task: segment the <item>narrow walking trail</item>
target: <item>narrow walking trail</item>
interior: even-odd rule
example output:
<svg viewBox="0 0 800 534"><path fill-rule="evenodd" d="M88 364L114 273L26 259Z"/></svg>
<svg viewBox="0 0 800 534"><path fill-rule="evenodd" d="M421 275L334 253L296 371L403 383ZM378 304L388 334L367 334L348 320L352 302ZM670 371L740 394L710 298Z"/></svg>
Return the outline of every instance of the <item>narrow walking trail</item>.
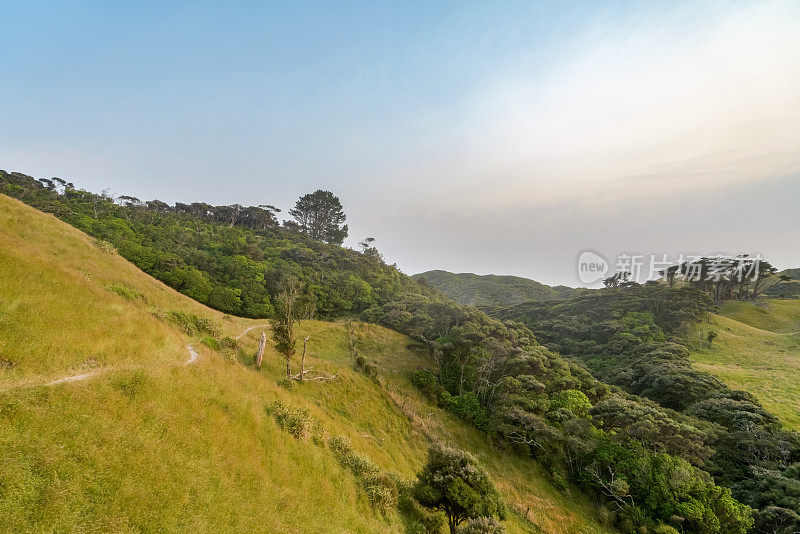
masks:
<svg viewBox="0 0 800 534"><path fill-rule="evenodd" d="M33 383L17 386L13 386L6 388L0 388L0 391L14 389L19 387L26 388L36 387L41 385L48 386L52 386L60 384L73 382L82 381L118 368L119 367L108 367L93 371L67 376L42 384ZM188 359L181 365L186 366L196 363L199 358L199 354L194 348L192 344L187 344L186 348L189 354ZM268 327L269 323L262 325L255 325L247 328L234 338L238 340L249 332L255 329Z"/></svg>
<svg viewBox="0 0 800 534"><path fill-rule="evenodd" d="M246 329L241 333L237 336L234 339L238 340L252 330L259 328L263 328L271 326L268 322L267 324L259 325L252 326Z"/></svg>

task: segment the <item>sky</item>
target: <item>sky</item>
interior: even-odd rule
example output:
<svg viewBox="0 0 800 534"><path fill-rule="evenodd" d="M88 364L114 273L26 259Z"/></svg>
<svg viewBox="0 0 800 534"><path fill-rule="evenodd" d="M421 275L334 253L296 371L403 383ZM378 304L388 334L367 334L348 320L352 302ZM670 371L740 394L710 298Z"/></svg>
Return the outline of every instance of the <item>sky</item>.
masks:
<svg viewBox="0 0 800 534"><path fill-rule="evenodd" d="M601 254L614 269L619 255L760 254L782 269L800 264L800 1L652 2L414 2L49 2L0 0L0 125L0 168L41 178L58 176L88 190L174 202L273 204L287 211L299 196L322 187L340 196L350 227L349 247L370 235L386 260L410 274L431 269L526 276L550 284L577 285L577 257L586 249Z"/></svg>

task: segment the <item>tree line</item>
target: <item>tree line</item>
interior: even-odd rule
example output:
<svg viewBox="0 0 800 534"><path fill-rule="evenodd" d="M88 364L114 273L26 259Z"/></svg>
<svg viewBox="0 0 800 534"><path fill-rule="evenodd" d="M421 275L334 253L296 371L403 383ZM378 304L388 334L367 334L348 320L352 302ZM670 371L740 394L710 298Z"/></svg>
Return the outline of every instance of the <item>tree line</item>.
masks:
<svg viewBox="0 0 800 534"><path fill-rule="evenodd" d="M685 341L687 328L701 320L708 312L716 310L715 288L686 285L649 284L587 292L559 302L528 303L492 312L500 318L523 321L549 349L576 359L588 368L594 376L631 394L652 400L650 405L630 403L628 398L594 404L589 413L605 425L622 426L649 446L681 456L713 476L716 483L730 488L736 499L754 508L756 532L792 533L800 529L800 434L787 430L749 393L731 389L712 375L696 370L691 363ZM751 298L754 290L746 288Z"/></svg>

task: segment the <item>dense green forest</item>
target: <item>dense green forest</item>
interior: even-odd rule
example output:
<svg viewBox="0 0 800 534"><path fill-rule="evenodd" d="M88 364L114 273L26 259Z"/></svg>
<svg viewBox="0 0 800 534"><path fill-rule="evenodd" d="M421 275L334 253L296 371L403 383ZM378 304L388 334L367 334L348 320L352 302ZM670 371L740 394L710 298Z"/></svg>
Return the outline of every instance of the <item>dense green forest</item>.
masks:
<svg viewBox="0 0 800 534"><path fill-rule="evenodd" d="M278 224L275 208L144 202L126 196L115 199L83 191L66 182L40 181L21 174L0 172L0 191L53 214L115 248L135 265L189 296L227 313L270 318L274 309L278 281L288 273L300 279L322 318L359 316L411 336L432 362L431 371L419 369L414 382L440 405L489 434L500 447L533 457L548 468L557 485L575 484L598 499L608 522L625 532L743 533L748 531L789 533L800 527L800 464L800 441L796 434L785 432L751 395L731 390L709 376L691 370L680 343L679 332L714 307L707 297L692 288L642 287L583 292L567 300L527 304L499 312L496 319L473 307L460 305L384 263L368 240L359 252L337 246L346 230L343 216L311 235L309 223Z"/></svg>
<svg viewBox="0 0 800 534"><path fill-rule="evenodd" d="M708 292L694 287L647 284L584 293L562 301L550 303L528 303L493 311L498 318L520 321L530 327L537 339L550 349L580 361L599 379L619 386L629 393L649 398L682 424L681 439L663 444L686 458L687 453L694 457L692 461L713 475L717 482L731 488L736 498L760 510L757 515L760 532L795 532L800 525L797 513L800 507L800 436L781 427L776 417L766 411L753 396L745 392L732 390L719 380L692 367L682 335L690 324L699 322L715 305ZM629 418L629 409L618 407L610 416L621 421ZM633 430L647 434L660 425L657 418L650 425ZM708 343L713 343L714 331L708 331Z"/></svg>
<svg viewBox="0 0 800 534"><path fill-rule="evenodd" d="M514 276L486 275L479 275L471 273L453 273L441 270L435 270L413 275L417 280L437 288L449 297L460 304L477 306L496 305L511 305L529 301L534 301L561 298L572 295L578 290L565 286L550 286L525 278Z"/></svg>

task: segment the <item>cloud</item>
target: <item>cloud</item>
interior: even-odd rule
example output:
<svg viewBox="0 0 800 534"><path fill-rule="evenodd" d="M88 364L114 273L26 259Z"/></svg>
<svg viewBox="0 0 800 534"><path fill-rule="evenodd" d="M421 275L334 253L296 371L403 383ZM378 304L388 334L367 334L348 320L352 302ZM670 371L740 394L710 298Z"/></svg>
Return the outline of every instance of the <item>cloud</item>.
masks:
<svg viewBox="0 0 800 534"><path fill-rule="evenodd" d="M446 162L461 161L450 169L450 180L440 180L439 191L458 189L453 205L469 209L476 205L501 207L555 204L574 198L590 200L606 190L632 198L653 193L666 194L751 182L800 169L800 20L800 3L762 3L741 6L722 13L717 10L673 12L666 20L622 24L612 33L593 30L578 38L571 51L546 72L525 72L524 65L516 64L511 74L500 75L472 97L467 110L471 118L464 144ZM448 176L441 165L427 169L431 175Z"/></svg>
<svg viewBox="0 0 800 534"><path fill-rule="evenodd" d="M548 68L527 70L519 58L472 95L463 108L468 119L447 137L453 143L397 171L399 188L390 188L394 209L382 211L387 226L404 225L411 237L390 236L389 248L396 246L396 258L414 258L407 263L411 271L435 267L530 276L547 281L575 283L571 269L574 258L583 248L595 248L611 256L624 250L644 253L742 251L769 253L786 267L800 260L780 247L793 240L799 221L789 224L789 207L781 195L795 193L800 160L800 4L785 2L698 6L694 2L667 14L607 23L576 38ZM763 225L774 225L770 234L742 227L756 216ZM410 181L426 184L424 196L419 189L401 191Z"/></svg>

